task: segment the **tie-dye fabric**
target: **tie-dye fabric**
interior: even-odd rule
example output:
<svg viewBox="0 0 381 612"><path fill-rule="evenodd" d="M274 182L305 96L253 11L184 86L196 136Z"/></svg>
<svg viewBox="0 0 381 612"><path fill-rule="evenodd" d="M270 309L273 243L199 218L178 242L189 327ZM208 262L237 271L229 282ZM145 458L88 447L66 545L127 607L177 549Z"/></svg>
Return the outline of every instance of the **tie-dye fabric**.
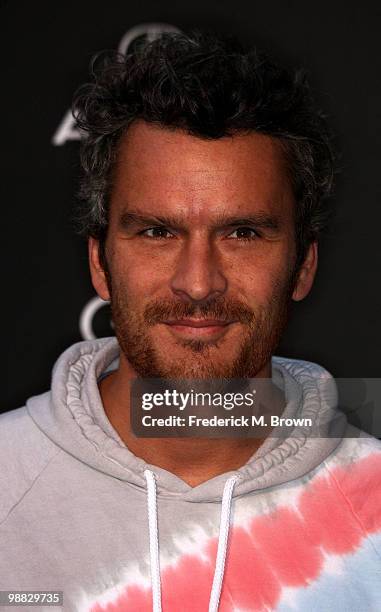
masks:
<svg viewBox="0 0 381 612"><path fill-rule="evenodd" d="M105 416L96 384L100 376L117 364L119 350L115 338L78 343L65 352L54 367L51 392L30 399L24 407L0 416L0 590L63 590L65 611L78 612L152 612L152 593L145 471L148 467L156 476L162 603L163 612L207 612L215 567L223 488L228 478L237 473L241 478L234 488L230 532L219 610L223 612L276 611L356 612L381 610L381 442L363 434L350 438L268 439L241 469L216 477L193 489L177 477L131 454ZM273 377L285 392L287 414L307 414L320 409L320 387L313 382L330 375L318 365L301 361L273 358Z"/></svg>

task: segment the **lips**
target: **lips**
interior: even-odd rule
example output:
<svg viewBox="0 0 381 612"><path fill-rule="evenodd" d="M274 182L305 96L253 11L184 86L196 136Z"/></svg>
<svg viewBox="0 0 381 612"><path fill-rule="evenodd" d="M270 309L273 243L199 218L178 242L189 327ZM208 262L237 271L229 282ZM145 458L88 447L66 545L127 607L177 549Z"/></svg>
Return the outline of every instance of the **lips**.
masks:
<svg viewBox="0 0 381 612"><path fill-rule="evenodd" d="M189 319L185 319L170 321L165 321L165 324L169 325L180 326L192 327L199 328L208 327L225 326L231 323L226 321L207 319L193 319L187 318Z"/></svg>
<svg viewBox="0 0 381 612"><path fill-rule="evenodd" d="M167 325L174 334L182 337L197 338L216 338L222 336L235 321L227 321L212 319L194 319L188 318L186 319L175 320L169 321L165 321L164 324Z"/></svg>

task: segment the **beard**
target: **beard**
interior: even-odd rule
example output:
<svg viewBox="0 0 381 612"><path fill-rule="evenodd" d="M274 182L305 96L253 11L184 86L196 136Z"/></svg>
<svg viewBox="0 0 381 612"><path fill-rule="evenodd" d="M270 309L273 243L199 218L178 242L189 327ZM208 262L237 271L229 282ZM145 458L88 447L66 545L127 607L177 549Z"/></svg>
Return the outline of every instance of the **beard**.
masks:
<svg viewBox="0 0 381 612"><path fill-rule="evenodd" d="M239 300L222 296L203 302L192 303L176 300L158 299L148 302L141 312L130 307L131 302L124 285L112 281L110 274L107 274L113 323L117 339L124 356L141 378L190 379L231 379L254 378L267 364L278 344L288 321L296 275L295 268L283 282L278 281L275 285L273 294L267 303L254 309ZM169 348L160 347L149 332L157 325L166 320L192 317L225 321L238 320L243 332L233 358L224 349L225 337L213 342L206 340L172 340ZM175 348L170 348L175 341Z"/></svg>

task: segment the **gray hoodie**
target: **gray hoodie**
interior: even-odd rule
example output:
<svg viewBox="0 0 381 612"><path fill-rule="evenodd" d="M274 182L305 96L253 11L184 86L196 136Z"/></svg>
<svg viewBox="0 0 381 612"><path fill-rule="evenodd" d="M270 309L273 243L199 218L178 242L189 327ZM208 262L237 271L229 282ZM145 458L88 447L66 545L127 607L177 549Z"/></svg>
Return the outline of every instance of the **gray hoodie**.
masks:
<svg viewBox="0 0 381 612"><path fill-rule="evenodd" d="M283 440L270 436L244 466L192 488L174 474L144 461L130 452L105 416L97 384L101 375L117 366L119 350L115 337L74 344L60 356L53 370L51 391L28 400L26 406L0 416L0 590L63 591L63 609L69 611L115 612L126 611L158 612L229 611L360 611L381 609L381 442L369 436L330 437L291 436ZM317 415L325 402L318 380L332 381L327 371L313 363L276 357L272 361L273 379L286 396L285 416ZM37 609L31 606L15 607L20 610Z"/></svg>

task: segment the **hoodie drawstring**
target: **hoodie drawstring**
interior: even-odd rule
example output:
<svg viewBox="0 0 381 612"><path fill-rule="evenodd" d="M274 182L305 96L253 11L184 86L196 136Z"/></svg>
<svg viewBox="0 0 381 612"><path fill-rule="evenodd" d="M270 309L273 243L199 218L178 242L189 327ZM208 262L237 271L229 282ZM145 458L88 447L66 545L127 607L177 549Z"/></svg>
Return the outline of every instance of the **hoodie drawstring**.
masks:
<svg viewBox="0 0 381 612"><path fill-rule="evenodd" d="M217 552L215 570L210 598L209 605L209 612L217 612L219 607L219 602L221 594L224 575L229 532L230 526L231 504L234 487L236 482L240 477L236 475L229 478L225 484L222 498L222 502L220 524Z"/></svg>
<svg viewBox="0 0 381 612"><path fill-rule="evenodd" d="M220 525L215 569L208 610L210 612L218 612L220 598L225 570L225 565L229 534L232 497L235 485L240 476L234 475L227 480L225 484L222 499ZM162 612L161 597L161 585L159 551L157 509L157 497L155 476L153 472L145 469L144 473L147 484L148 515L149 527L150 554L153 612Z"/></svg>
<svg viewBox="0 0 381 612"><path fill-rule="evenodd" d="M152 594L153 612L161 612L162 608L161 603L161 587L160 570L159 549L158 532L157 509L157 502L156 483L154 473L146 469L144 473L146 478L147 486L148 513L149 529L150 555Z"/></svg>

